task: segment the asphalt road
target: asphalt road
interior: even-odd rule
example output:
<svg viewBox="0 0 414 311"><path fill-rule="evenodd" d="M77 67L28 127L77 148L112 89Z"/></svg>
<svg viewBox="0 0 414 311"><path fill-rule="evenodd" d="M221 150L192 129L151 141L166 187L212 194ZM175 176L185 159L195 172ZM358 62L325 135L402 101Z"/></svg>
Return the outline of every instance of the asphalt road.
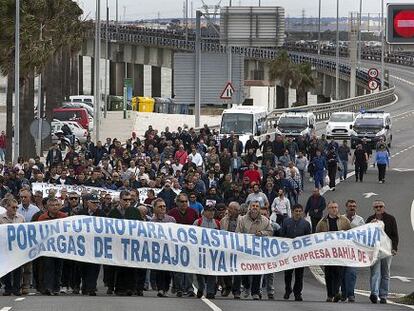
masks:
<svg viewBox="0 0 414 311"><path fill-rule="evenodd" d="M394 65L389 67L391 76L399 76L405 80L395 79L399 101L393 105L383 109L390 112L393 118L393 137L391 170L387 172L386 184L377 184L376 168L370 168L364 183L355 183L353 176L338 185L335 192L328 191L324 194L328 200L336 200L343 207L346 200L350 198L357 200L359 208L359 214L365 218L372 213L371 203L374 198L383 198L386 202L388 212L395 216L399 227L400 239L399 251L392 264L391 277L414 277L414 270L412 266L412 260L414 253L412 238L413 234L412 220L410 216L410 210L414 195L412 181L414 177L414 172L406 170L414 168L414 144L414 129L412 121L414 114L414 106L412 92L412 87L414 83L414 74L409 68ZM382 305L372 305L366 296L357 295L357 303L353 304L339 303L333 306L332 303L325 303L325 287L317 281L309 269L306 269L303 294L305 302L284 301L282 297L284 292L283 272L275 274L276 301L257 301L247 300L235 301L231 297L223 298L218 295L217 299L209 301L192 298L157 298L154 291L145 292L145 297L110 297L105 295L103 287L99 288L98 297L76 296L69 295L56 297L28 296L19 298L13 297L0 297L0 311L38 311L49 310L58 311L137 310L192 310L250 310L257 308L264 310L315 310L327 311L332 309L357 311L361 310L409 310L410 307L392 304ZM392 278L390 292L404 294L414 291L414 279L404 283L401 279ZM369 275L368 269L359 269L357 287L365 295L369 287L368 283ZM305 191L301 198L303 203L310 194L312 184L307 181ZM376 193L370 198L365 198L364 193ZM318 125L319 132L324 125ZM365 66L373 66L368 62Z"/></svg>

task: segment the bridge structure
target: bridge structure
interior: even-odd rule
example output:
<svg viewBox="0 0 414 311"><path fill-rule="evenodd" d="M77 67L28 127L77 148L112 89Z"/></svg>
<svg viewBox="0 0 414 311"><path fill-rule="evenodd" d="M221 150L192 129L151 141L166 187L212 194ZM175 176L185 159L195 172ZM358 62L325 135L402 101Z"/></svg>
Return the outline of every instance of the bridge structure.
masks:
<svg viewBox="0 0 414 311"><path fill-rule="evenodd" d="M122 26L110 25L107 30L104 26L101 32L101 38L104 42L107 38L109 43L108 54L105 48L105 44L101 44L102 49L101 54L103 58L110 59L110 95L123 95L123 80L125 76L133 79L133 87L135 95L144 95L144 65L151 65L151 93L154 97L161 96L161 67L170 68L173 72L175 68L174 59L174 53L186 52L190 53L194 52L196 47L195 34L190 32L187 37L184 32ZM287 44L285 47L294 63L309 62L315 70L321 83L312 93L322 96L323 100L328 102L330 98L345 99L350 97L350 79L351 65L344 63L339 64L340 80L340 92L337 97L335 93L335 82L336 62L332 59L321 58L317 53L317 46L312 44L304 45ZM276 58L280 49L227 46L220 44L219 38L209 33L207 37L203 37L201 44L201 50L205 53L212 53L227 54L230 48L232 55L241 55L244 59L244 80L269 80L269 62ZM368 86L369 77L366 70L358 69L356 75L356 95L361 96L370 93ZM94 30L91 29L88 33L80 55L94 57L94 41L95 37ZM414 61L412 56L400 53L388 53L385 61L413 65ZM376 60L381 56L379 49L363 48L361 55L363 59ZM322 49L323 55L332 55L332 48ZM341 48L341 56L346 57L348 53L347 49ZM172 72L171 83L171 89L174 94L174 81ZM278 104L277 108L287 108Z"/></svg>

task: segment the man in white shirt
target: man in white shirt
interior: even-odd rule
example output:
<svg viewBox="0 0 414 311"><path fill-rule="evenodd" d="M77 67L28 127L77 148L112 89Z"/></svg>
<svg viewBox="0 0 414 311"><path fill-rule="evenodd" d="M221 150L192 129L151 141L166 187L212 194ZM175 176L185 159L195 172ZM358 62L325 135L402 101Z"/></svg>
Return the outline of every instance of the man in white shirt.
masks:
<svg viewBox="0 0 414 311"><path fill-rule="evenodd" d="M190 155L189 156L189 160L193 163L198 167L203 166L203 159L201 155L197 151L195 147L192 147L192 151Z"/></svg>
<svg viewBox="0 0 414 311"><path fill-rule="evenodd" d="M21 189L19 195L21 202L18 206L17 212L24 217L25 222L31 222L33 215L39 212L39 208L35 205L30 202L32 202L31 197L32 195L30 191L26 189ZM23 264L23 269L22 273L23 277L22 288L22 294L28 294L31 280L32 278L32 263L30 262L24 265Z"/></svg>
<svg viewBox="0 0 414 311"><path fill-rule="evenodd" d="M341 287L341 300L344 301L348 300L349 303L355 302L355 296L354 292L357 276L357 272L355 267L344 267L343 273L343 277ZM360 216L356 214L357 205L355 200L350 199L346 203L346 212L344 216L347 217L351 224L351 229L365 224L365 220Z"/></svg>
<svg viewBox="0 0 414 311"><path fill-rule="evenodd" d="M278 195L274 200L272 203L271 208L272 213L270 219L273 221L277 220L275 221L281 226L283 223L284 219L292 216L290 203L289 199L285 196L285 193L283 189L279 189L278 194Z"/></svg>

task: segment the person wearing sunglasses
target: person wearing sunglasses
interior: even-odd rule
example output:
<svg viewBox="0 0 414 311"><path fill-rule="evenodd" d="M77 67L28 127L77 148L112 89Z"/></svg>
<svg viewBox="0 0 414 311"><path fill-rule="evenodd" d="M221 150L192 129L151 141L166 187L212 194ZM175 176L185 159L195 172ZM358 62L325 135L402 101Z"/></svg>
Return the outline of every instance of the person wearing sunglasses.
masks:
<svg viewBox="0 0 414 311"><path fill-rule="evenodd" d="M197 211L189 207L189 200L187 194L181 193L176 197L175 202L177 207L173 208L167 213L174 218L178 224L191 225L197 220L198 216ZM177 297L182 297L184 292L187 292L189 297L194 297L195 295L192 285L193 275L188 273L176 272L174 275L174 289L175 287Z"/></svg>
<svg viewBox="0 0 414 311"><path fill-rule="evenodd" d="M371 290L370 299L372 303L376 304L379 296L380 304L386 304L389 290L390 268L393 256L397 254L399 239L397 224L396 219L385 211L385 202L382 200L375 200L372 205L375 213L367 218L366 223L369 223L382 221L384 224L384 230L385 232L391 240L392 244L392 256L379 259L370 267L370 286Z"/></svg>
<svg viewBox="0 0 414 311"><path fill-rule="evenodd" d="M121 296L129 296L136 294L139 296L143 296L144 285L146 274L146 269L141 269L121 267L107 267L108 274L110 275L109 280L106 277L108 287L107 294L112 294L115 290L115 294ZM143 221L145 220L139 210L131 205L133 200L130 191L124 190L120 192L118 207L113 207L107 216L111 218L136 220ZM114 277L116 273L116 279Z"/></svg>

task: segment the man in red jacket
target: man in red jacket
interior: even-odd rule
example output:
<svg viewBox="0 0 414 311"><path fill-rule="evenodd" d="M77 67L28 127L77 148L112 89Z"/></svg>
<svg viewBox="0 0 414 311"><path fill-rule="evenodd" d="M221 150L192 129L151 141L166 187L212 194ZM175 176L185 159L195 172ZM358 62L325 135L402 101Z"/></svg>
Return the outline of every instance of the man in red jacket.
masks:
<svg viewBox="0 0 414 311"><path fill-rule="evenodd" d="M191 225L197 220L198 216L197 211L189 207L189 202L187 194L181 192L176 198L176 207L170 210L168 214L174 218L178 224ZM189 297L193 297L195 296L192 284L193 277L192 274L178 272L174 274L174 287L177 293L177 297L183 297L183 292L187 292Z"/></svg>
<svg viewBox="0 0 414 311"><path fill-rule="evenodd" d="M251 183L256 182L254 183L260 184L261 178L259 171L256 168L255 170L255 166L253 163L249 165L249 169L245 171L243 177L248 177Z"/></svg>

